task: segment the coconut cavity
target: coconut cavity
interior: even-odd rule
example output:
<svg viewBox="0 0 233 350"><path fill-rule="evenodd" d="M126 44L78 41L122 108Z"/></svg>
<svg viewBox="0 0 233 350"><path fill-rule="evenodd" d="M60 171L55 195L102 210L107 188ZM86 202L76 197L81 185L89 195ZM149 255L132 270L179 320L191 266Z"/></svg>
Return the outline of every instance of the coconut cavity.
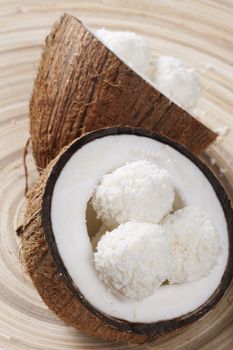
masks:
<svg viewBox="0 0 233 350"><path fill-rule="evenodd" d="M193 206L184 207L179 210L174 210L175 189L169 173L163 168L158 167L154 162L146 160L140 160L128 163L110 173L103 176L100 182L96 187L92 197L92 204L98 218L102 220L102 224L95 236L91 239L92 245L95 250L94 257L95 266L99 276L104 282L109 291L133 300L141 300L153 294L156 288L166 283L184 283L194 281L208 275L215 266L221 251L221 246L216 228L206 213Z"/></svg>
<svg viewBox="0 0 233 350"><path fill-rule="evenodd" d="M207 301L215 291L220 283L225 270L228 257L228 235L225 217L220 203L212 186L203 173L196 165L181 153L169 146L147 137L132 135L110 135L96 139L80 148L65 164L55 184L51 204L51 220L58 251L71 278L87 301L96 309L109 316L132 322L150 323L179 317L193 311ZM93 194L105 175L128 164L140 161L147 161L166 171L172 180L175 194L178 193L179 205L196 207L202 212L207 212L209 219L213 224L218 234L221 251L216 264L212 266L207 276L199 276L198 280L187 283L174 283L166 284L162 283L169 275L169 267L162 267L164 275L157 277L157 269L153 275L154 285L148 281L149 296L143 292L139 298L131 297L131 300L109 291L110 285L115 285L120 281L109 279L100 259L96 269L91 241L98 231L102 230L100 237L106 230L91 206ZM135 221L131 224L125 223L117 226L118 232L113 229L108 235L114 235L112 247L116 245L119 238L127 231L139 232L135 236L135 246L140 247L138 243L147 231L144 223L139 230ZM103 240L98 251L98 238L95 243L98 252L103 255L109 253ZM140 266L147 249L142 253L139 248L135 258ZM145 254L145 260L149 265L154 262L150 258L150 243L148 247L149 255ZM129 264L123 259L121 269L125 269ZM135 271L137 278L136 282L140 284L141 274ZM120 256L124 258L124 250L121 246ZM170 256L169 250L163 254ZM117 262L115 268L119 270L119 266ZM149 225L158 225L153 222ZM164 217L169 213L165 212ZM126 292L131 293L131 289Z"/></svg>

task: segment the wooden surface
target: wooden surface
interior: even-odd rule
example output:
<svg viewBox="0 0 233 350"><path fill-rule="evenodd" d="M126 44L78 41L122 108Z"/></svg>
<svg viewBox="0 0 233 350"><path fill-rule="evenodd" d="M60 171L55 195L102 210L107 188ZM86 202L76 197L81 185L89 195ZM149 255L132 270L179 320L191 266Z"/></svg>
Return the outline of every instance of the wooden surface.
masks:
<svg viewBox="0 0 233 350"><path fill-rule="evenodd" d="M11 350L43 349L47 350L90 349L129 349L126 345L111 344L87 337L66 326L48 311L22 269L19 260L19 244L14 231L21 219L24 202L24 175L22 158L24 146L28 137L28 102L43 41L52 24L62 13L67 12L77 16L92 28L106 27L111 29L132 30L148 37L154 57L160 54L174 55L181 58L197 69L202 84L202 97L196 113L201 120L213 129L228 126L229 131L208 149L206 159L210 156L217 162L214 167L225 184L232 199L233 193L229 182L233 183L233 59L232 51L233 45L233 1L227 0L221 1L199 0L186 1L174 0L138 0L59 1L22 1L0 0L0 349ZM142 349L177 350L207 349L228 350L233 349L233 286L218 306L203 319L180 333L160 340L155 344L139 347ZM30 184L38 177L31 155L29 155Z"/></svg>

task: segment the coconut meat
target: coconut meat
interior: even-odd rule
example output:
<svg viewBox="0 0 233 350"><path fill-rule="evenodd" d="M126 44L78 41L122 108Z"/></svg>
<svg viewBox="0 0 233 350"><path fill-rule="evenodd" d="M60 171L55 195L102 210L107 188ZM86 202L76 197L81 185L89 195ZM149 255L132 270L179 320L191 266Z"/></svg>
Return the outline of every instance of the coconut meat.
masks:
<svg viewBox="0 0 233 350"><path fill-rule="evenodd" d="M69 274L85 298L97 309L110 316L133 322L141 322L146 323L169 319L183 315L199 307L212 295L220 283L225 269L228 257L228 236L226 220L220 203L210 183L196 165L176 150L160 142L145 137L133 135L116 135L102 137L87 144L77 151L68 161L61 172L55 184L51 206L51 218L54 235L60 255ZM157 289L148 297L139 301L129 301L109 292L105 284L99 277L95 268L93 252L86 224L86 208L94 190L102 177L127 163L144 159L150 160L166 170L170 174L176 190L180 194L179 202L197 207L207 213L218 231L222 251L217 264L208 276L194 282L182 284L164 285Z"/></svg>

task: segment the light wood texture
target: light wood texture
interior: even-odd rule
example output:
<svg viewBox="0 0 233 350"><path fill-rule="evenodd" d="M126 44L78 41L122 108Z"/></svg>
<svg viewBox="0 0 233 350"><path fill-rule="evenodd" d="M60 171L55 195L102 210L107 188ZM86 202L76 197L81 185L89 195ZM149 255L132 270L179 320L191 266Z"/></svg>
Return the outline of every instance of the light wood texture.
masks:
<svg viewBox="0 0 233 350"><path fill-rule="evenodd" d="M20 221L24 204L24 175L22 158L24 146L28 137L28 103L43 41L55 20L65 12L74 14L92 28L105 27L112 29L132 30L148 37L154 56L162 54L174 55L183 59L198 71L202 86L202 96L197 112L198 118L213 129L227 126L230 130L207 150L205 158L212 157L217 162L214 166L233 200L233 192L229 183L233 183L233 59L232 51L233 43L233 2L229 0L220 1L200 0L183 1L177 0L140 0L56 1L22 1L0 0L0 349L11 350L22 350L35 349L39 350L98 349L128 349L127 345L111 344L85 336L66 326L51 313L43 303L22 269L19 259L20 247L14 231ZM197 323L174 336L170 335L150 345L140 347L140 349L179 350L192 350L196 349L209 350L233 350L233 286L224 298L211 313ZM28 160L31 184L38 175L30 154ZM137 346L129 348L139 349Z"/></svg>

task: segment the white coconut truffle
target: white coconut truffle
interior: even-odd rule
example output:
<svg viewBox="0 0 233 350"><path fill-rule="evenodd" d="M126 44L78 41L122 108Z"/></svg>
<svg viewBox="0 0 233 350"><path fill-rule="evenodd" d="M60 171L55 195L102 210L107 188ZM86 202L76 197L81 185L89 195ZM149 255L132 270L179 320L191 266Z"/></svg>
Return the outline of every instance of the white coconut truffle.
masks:
<svg viewBox="0 0 233 350"><path fill-rule="evenodd" d="M125 31L111 31L103 28L96 31L96 36L112 51L129 66L146 77L150 74L150 52L148 43L146 39L137 34L133 32Z"/></svg>
<svg viewBox="0 0 233 350"><path fill-rule="evenodd" d="M92 199L92 204L97 214L97 217L102 219L103 223L108 227L112 228L119 224L129 221L134 221L152 223L159 223L161 219L171 211L174 199L174 190L172 181L168 173L165 169L159 167L151 161L147 160L139 160L127 164L114 170L112 173L104 175L94 192Z"/></svg>
<svg viewBox="0 0 233 350"><path fill-rule="evenodd" d="M155 288L159 286L166 280L171 267L171 252L169 244L163 231L161 226L152 224L127 222L110 232L107 232L100 240L97 246L97 251L94 255L95 266L101 280L103 280L108 289L114 293L132 300L141 300L147 297L153 293Z"/></svg>
<svg viewBox="0 0 233 350"><path fill-rule="evenodd" d="M204 212L194 207L190 206L177 211L166 218L163 226L169 240L172 251L173 259L171 272L168 279L171 283L179 283L190 282L198 280L205 276L207 276L217 263L218 258L221 252L220 240L215 227L212 222Z"/></svg>
<svg viewBox="0 0 233 350"><path fill-rule="evenodd" d="M160 56L156 62L156 66L154 79L154 83L158 90L159 90L165 95L173 101L185 109L189 110L193 110L195 108L200 97L200 87L199 83L198 78L194 70L188 67L180 60L174 57L170 56Z"/></svg>

